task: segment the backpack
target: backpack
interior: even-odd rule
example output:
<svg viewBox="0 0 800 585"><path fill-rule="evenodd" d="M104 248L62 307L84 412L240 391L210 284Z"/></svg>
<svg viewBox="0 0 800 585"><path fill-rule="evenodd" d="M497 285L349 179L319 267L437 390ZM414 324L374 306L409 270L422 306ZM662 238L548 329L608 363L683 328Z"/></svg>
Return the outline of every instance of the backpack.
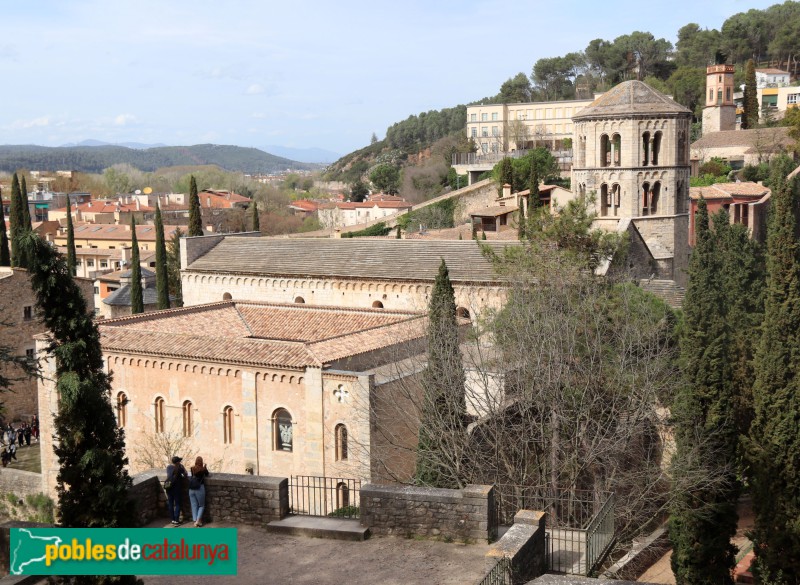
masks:
<svg viewBox="0 0 800 585"><path fill-rule="evenodd" d="M173 471L171 477L169 477L164 481L163 486L165 490L170 490L172 487L175 481L178 470L177 465L173 467Z"/></svg>

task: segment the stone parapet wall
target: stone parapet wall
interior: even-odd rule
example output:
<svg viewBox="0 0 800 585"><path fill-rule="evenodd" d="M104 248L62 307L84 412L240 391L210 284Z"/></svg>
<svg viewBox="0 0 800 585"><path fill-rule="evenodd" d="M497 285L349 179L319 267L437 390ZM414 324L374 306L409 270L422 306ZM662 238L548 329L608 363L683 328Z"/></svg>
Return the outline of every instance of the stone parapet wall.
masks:
<svg viewBox="0 0 800 585"><path fill-rule="evenodd" d="M128 492L128 498L136 503L140 524L145 526L159 517L164 515L166 511L166 507L164 503L165 499L163 492L162 483L155 471L150 471L135 475L132 479L132 486Z"/></svg>
<svg viewBox="0 0 800 585"><path fill-rule="evenodd" d="M543 574L547 567L546 560L545 531L546 513L539 511L520 510L514 517L514 523L503 536L486 554L486 566L487 572L502 558L510 559L513 578L515 583L535 578Z"/></svg>
<svg viewBox="0 0 800 585"><path fill-rule="evenodd" d="M2 468L0 471L0 493L12 493L18 496L23 497L29 495L43 493L42 474L10 468Z"/></svg>
<svg viewBox="0 0 800 585"><path fill-rule="evenodd" d="M469 485L459 490L402 486L389 486L366 484L360 490L360 507L361 525L368 528L373 534L390 535L432 537L445 539L482 541L495 537L497 529L494 520L494 486Z"/></svg>
<svg viewBox="0 0 800 585"><path fill-rule="evenodd" d="M289 514L289 502L288 479L284 478L218 473L214 473L206 481L206 496L204 520L229 523L262 526L273 520L280 520ZM165 470L157 473L147 472L134 477L134 489L139 477L151 475L158 478L158 490L157 511L152 509L153 499L145 495L139 501L151 508L139 511L140 517L167 517L166 496L162 486L166 476ZM191 518L191 511L188 490L188 481L183 481L182 513L185 521ZM148 493L148 487L143 492Z"/></svg>

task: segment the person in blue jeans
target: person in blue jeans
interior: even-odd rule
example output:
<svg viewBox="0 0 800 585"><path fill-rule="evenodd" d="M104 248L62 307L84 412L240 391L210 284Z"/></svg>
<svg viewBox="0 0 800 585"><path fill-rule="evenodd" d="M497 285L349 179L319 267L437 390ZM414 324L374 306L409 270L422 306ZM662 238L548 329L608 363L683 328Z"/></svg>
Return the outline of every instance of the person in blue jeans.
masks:
<svg viewBox="0 0 800 585"><path fill-rule="evenodd" d="M182 458L177 456L173 456L170 465L168 465L166 471L168 480L172 482L170 488L166 490L168 499L168 508L171 519L171 523L175 526L180 525L180 515L181 511L183 478L187 477L186 468L181 464Z"/></svg>
<svg viewBox="0 0 800 585"><path fill-rule="evenodd" d="M200 527L203 525L202 520L205 504L205 480L210 474L201 456L197 456L194 466L190 467L191 475L189 482L189 495L193 519L195 527Z"/></svg>

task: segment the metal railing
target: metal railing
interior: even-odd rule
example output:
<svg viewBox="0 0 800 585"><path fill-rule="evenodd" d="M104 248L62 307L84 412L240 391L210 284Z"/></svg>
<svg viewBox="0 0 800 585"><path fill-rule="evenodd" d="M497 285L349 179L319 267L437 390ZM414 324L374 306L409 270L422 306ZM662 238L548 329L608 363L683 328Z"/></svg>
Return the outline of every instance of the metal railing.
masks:
<svg viewBox="0 0 800 585"><path fill-rule="evenodd" d="M588 575L601 563L614 541L614 495L580 490L554 490L548 486L523 486L508 484L498 484L495 490L495 521L498 526L512 525L514 516L521 509L546 511L546 526L547 534L546 547L549 571L579 575Z"/></svg>
<svg viewBox="0 0 800 585"><path fill-rule="evenodd" d="M497 562L476 585L513 585L513 577L511 560L506 557L502 557Z"/></svg>
<svg viewBox="0 0 800 585"><path fill-rule="evenodd" d="M612 493L602 506L600 510L594 517L586 529L586 563L588 568L587 574L592 572L602 561L612 545L615 537L615 520L614 516L615 506L615 495Z"/></svg>
<svg viewBox="0 0 800 585"><path fill-rule="evenodd" d="M494 152L454 153L452 156L452 165L481 164L495 164L499 162L504 158L522 158L531 151L524 148L512 151L504 152ZM573 157L573 151L568 149L566 150L552 150L551 153L560 165L571 166Z"/></svg>
<svg viewBox="0 0 800 585"><path fill-rule="evenodd" d="M361 480L346 478L341 478L318 476L292 476L289 485L290 507L290 514L317 516L326 516L344 518L360 518L360 494Z"/></svg>

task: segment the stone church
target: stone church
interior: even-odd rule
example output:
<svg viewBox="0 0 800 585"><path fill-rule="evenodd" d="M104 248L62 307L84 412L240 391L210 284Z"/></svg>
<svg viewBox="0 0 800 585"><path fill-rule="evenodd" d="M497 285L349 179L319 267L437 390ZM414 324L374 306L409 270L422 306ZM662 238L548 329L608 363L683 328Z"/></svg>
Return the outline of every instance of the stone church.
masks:
<svg viewBox="0 0 800 585"><path fill-rule="evenodd" d="M686 280L685 270L688 263L689 161L690 111L642 82L633 80L621 83L598 98L574 117L572 187L577 196L594 196L597 217L595 226L611 231L628 232L631 244L627 269L636 276L673 280L682 286Z"/></svg>

